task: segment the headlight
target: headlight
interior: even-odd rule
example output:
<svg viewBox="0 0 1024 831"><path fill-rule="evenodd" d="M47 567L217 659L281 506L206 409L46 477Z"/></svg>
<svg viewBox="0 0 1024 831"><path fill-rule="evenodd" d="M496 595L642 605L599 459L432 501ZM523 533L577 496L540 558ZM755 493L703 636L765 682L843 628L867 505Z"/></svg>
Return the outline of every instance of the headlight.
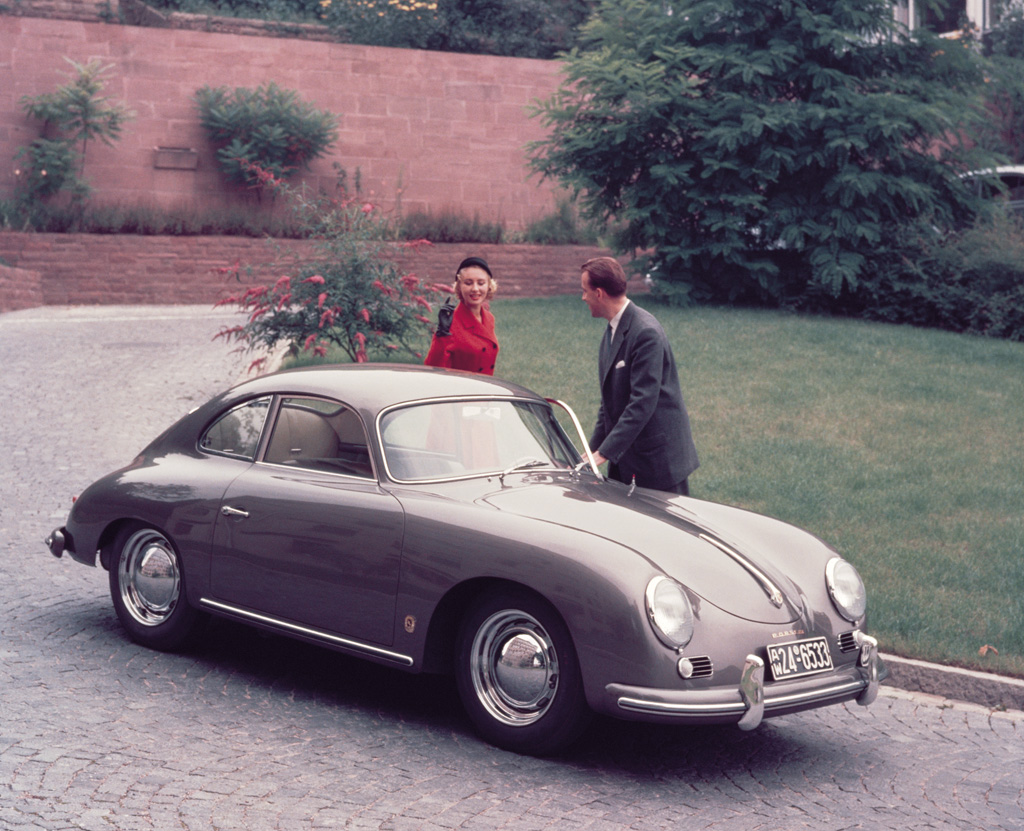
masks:
<svg viewBox="0 0 1024 831"><path fill-rule="evenodd" d="M835 606L842 616L851 622L856 622L864 616L866 609L866 590L860 575L852 565L843 559L837 557L830 560L826 566L826 581L829 593Z"/></svg>
<svg viewBox="0 0 1024 831"><path fill-rule="evenodd" d="M682 586L675 581L663 576L652 578L647 587L645 598L648 618L659 639L669 647L678 648L686 645L692 637L694 629L694 617L692 607Z"/></svg>

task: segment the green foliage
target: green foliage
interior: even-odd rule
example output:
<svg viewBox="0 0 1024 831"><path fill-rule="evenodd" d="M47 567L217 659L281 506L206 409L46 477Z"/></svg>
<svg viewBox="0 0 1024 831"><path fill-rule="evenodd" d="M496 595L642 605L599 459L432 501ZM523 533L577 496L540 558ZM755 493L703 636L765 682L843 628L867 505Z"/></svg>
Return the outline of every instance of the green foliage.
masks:
<svg viewBox="0 0 1024 831"><path fill-rule="evenodd" d="M1018 220L1004 212L995 211L964 230L940 236L932 228L922 227L886 249L876 260L876 270L862 279L856 290L827 300L824 309L894 323L907 323L1024 342L1024 232ZM792 305L807 307L809 298L804 296Z"/></svg>
<svg viewBox="0 0 1024 831"><path fill-rule="evenodd" d="M457 243L461 242L502 243L504 230L501 224L484 222L476 214L471 218L450 210L444 210L435 215L431 212L413 212L402 218L399 232L401 237L408 240L427 239L434 243Z"/></svg>
<svg viewBox="0 0 1024 831"><path fill-rule="evenodd" d="M250 188L262 195L265 185L259 174L266 173L277 179L289 177L323 154L338 137L337 120L333 114L315 109L312 105L299 99L295 91L285 90L270 82L255 89L239 88L232 91L225 87L202 86L195 95L201 122L216 152L223 173L230 182Z"/></svg>
<svg viewBox="0 0 1024 831"><path fill-rule="evenodd" d="M290 21L311 21L317 19L321 8L320 0L150 0L149 5L165 11L206 14L233 17Z"/></svg>
<svg viewBox="0 0 1024 831"><path fill-rule="evenodd" d="M599 238L598 227L593 223L583 221L571 200L564 197L558 201L554 212L530 223L523 234L524 242L535 244L554 245L597 245Z"/></svg>
<svg viewBox="0 0 1024 831"><path fill-rule="evenodd" d="M570 47L574 41L577 29L589 14L592 2L587 0L410 0L321 0L321 18L348 41L365 44L537 58L550 58Z"/></svg>
<svg viewBox="0 0 1024 831"><path fill-rule="evenodd" d="M89 186L83 177L87 146L90 141L99 140L111 147L119 137L123 126L133 115L123 104L114 104L100 94L105 86L103 75L111 68L94 61L83 65L67 59L73 68L70 81L53 92L32 96L23 96L20 100L22 109L29 117L42 122L41 136L28 146L19 149L15 159L24 160L25 167L16 170L19 192L26 202L45 200L62 192L69 194L73 203L78 203L89 194Z"/></svg>
<svg viewBox="0 0 1024 831"><path fill-rule="evenodd" d="M386 220L375 207L340 190L338 197L312 199L266 174L263 181L288 200L299 221L316 244L313 260L299 260L280 251L276 262L257 267L236 265L222 269L223 273L240 282L252 273L275 275L273 283L252 285L217 305L232 305L249 315L247 323L223 330L219 335L242 343L248 350L286 345L292 354L303 352L319 357L335 346L353 361L362 362L377 354L405 353L418 358L430 332L432 306L426 295L434 291L449 292L449 287L425 287L415 275L403 273L390 258L386 237Z"/></svg>
<svg viewBox="0 0 1024 831"><path fill-rule="evenodd" d="M983 77L973 50L955 41L937 40L926 33L910 38L894 28L891 5L883 0L707 0L652 3L642 0L604 0L566 61L566 77L560 91L534 109L551 134L531 147L533 168L573 189L588 217L624 224L616 244L621 250L648 251L639 268L657 274L657 288L665 298L679 303L764 298L777 303L811 285L832 296L854 287L869 272L879 243L898 234L908 218L946 225L972 215L977 205L954 172L991 164L991 156L955 142L956 135L968 135L978 122L977 89Z"/></svg>

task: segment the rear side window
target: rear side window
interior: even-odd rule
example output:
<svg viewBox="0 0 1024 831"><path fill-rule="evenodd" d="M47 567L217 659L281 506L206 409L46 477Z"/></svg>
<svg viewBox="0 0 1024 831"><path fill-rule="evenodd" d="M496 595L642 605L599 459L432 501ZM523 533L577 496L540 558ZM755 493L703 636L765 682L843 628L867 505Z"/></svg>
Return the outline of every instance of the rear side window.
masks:
<svg viewBox="0 0 1024 831"><path fill-rule="evenodd" d="M254 459L269 408L271 397L266 397L247 402L228 411L210 425L200 440L200 448L209 452L250 460Z"/></svg>
<svg viewBox="0 0 1024 831"><path fill-rule="evenodd" d="M263 459L264 462L330 473L369 478L373 477L373 468L362 422L355 411L337 402L311 398L289 397L282 399Z"/></svg>

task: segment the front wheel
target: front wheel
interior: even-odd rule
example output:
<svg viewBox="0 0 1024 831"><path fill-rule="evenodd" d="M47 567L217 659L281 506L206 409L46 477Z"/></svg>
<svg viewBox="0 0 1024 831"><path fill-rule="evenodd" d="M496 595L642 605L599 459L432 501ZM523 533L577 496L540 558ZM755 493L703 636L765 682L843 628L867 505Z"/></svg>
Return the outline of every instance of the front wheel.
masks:
<svg viewBox="0 0 1024 831"><path fill-rule="evenodd" d="M199 621L200 613L188 604L185 594L185 576L179 554L169 538L155 528L133 523L122 528L115 538L109 572L110 593L119 620L133 641L148 647L166 651L179 649L186 644Z"/></svg>
<svg viewBox="0 0 1024 831"><path fill-rule="evenodd" d="M538 755L550 754L567 746L583 732L591 715L586 703L576 653L569 631L555 610L541 598L519 590L498 590L479 596L471 605L463 621L457 641L456 682L463 705L479 733L490 742L507 750Z"/></svg>

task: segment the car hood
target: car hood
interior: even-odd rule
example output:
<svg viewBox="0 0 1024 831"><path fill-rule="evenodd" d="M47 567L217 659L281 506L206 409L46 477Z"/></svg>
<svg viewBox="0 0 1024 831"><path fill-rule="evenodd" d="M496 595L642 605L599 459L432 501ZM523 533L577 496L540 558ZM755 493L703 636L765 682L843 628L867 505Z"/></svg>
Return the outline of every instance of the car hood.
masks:
<svg viewBox="0 0 1024 831"><path fill-rule="evenodd" d="M808 614L803 584L807 581L824 582L824 565L834 553L815 537L792 526L744 510L688 498L670 498L659 492L638 488L632 493L617 483L532 474L522 482L488 494L478 501L492 508L538 521L578 530L624 546L687 587L704 600L742 619L774 624L788 623Z"/></svg>

